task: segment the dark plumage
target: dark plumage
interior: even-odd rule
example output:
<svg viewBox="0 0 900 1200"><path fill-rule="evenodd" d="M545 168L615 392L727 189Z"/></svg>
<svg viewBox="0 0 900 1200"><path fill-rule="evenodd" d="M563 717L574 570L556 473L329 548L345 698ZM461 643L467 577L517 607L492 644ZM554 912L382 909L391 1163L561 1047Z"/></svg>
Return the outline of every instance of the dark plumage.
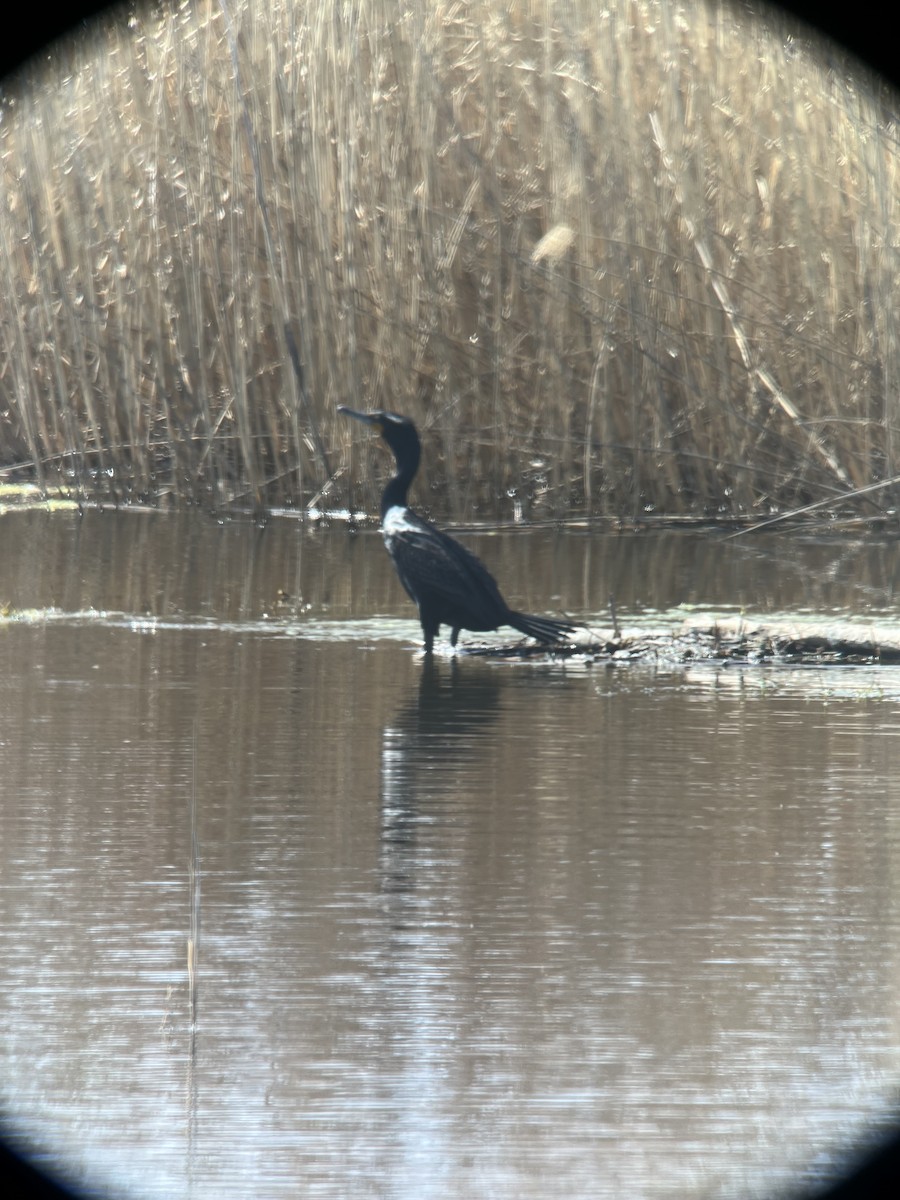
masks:
<svg viewBox="0 0 900 1200"><path fill-rule="evenodd" d="M482 633L507 625L546 644L558 642L578 627L567 622L523 614L509 608L492 576L478 558L454 539L410 510L407 504L407 491L419 467L421 448L416 428L409 418L389 412L362 413L340 405L339 412L374 426L393 452L397 471L385 488L380 506L383 538L403 586L418 607L426 654L432 653L433 643L441 625L449 625L454 648L461 628Z"/></svg>

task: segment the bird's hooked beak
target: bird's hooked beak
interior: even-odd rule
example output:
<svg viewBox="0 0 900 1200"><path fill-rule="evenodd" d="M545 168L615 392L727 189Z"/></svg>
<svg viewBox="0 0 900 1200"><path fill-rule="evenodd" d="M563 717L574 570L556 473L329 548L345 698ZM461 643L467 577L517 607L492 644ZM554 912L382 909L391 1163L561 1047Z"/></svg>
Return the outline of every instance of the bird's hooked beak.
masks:
<svg viewBox="0 0 900 1200"><path fill-rule="evenodd" d="M383 432L384 426L383 420L380 413L367 413L356 410L344 405L340 405L336 410L340 413L373 426L379 434Z"/></svg>

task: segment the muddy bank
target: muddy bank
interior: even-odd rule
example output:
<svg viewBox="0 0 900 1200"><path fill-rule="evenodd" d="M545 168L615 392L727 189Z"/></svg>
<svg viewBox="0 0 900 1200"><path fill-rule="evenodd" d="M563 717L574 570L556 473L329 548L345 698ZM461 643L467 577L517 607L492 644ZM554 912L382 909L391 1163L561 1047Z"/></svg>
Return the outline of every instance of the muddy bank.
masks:
<svg viewBox="0 0 900 1200"><path fill-rule="evenodd" d="M530 659L535 657L576 658L612 664L655 661L684 664L695 662L731 662L744 665L796 664L845 666L900 664L900 626L877 624L865 626L842 622L829 625L811 620L800 622L776 621L760 625L730 618L712 625L707 621L687 621L681 628L668 632L627 632L606 639L586 637L549 649L538 644L497 647L468 647L463 652L470 655L493 657Z"/></svg>

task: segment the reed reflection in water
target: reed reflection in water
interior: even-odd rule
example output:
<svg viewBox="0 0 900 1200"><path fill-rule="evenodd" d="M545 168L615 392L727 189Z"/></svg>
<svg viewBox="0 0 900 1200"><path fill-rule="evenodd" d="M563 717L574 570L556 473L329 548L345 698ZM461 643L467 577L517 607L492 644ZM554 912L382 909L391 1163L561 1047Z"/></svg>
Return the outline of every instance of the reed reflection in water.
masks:
<svg viewBox="0 0 900 1200"><path fill-rule="evenodd" d="M38 615L6 622L0 637L0 1085L4 1109L84 1179L108 1182L118 1196L545 1196L550 1188L590 1196L764 1195L832 1173L841 1143L872 1130L896 1095L900 1066L898 1011L900 817L894 799L900 729L900 681L890 669L836 672L593 667L421 658L411 649L418 633L378 542L337 532L275 555L265 533L209 526L160 541L155 565L139 558L157 539L112 516L71 540L44 530L45 569L11 573L15 604ZM583 541L492 540L512 594L527 576L537 611L550 605L515 555L554 560L561 591L584 578ZM190 803L195 803L201 874L196 1026L192 1026L185 951L190 928ZM659 609L633 545L608 555L602 595L643 587L639 602ZM696 570L700 548L667 549L672 576L723 582L722 567ZM776 569L758 591L785 609ZM277 587L303 602L280 616ZM27 551L8 541L4 561L26 563ZM735 569L758 551L729 549ZM121 575L141 563L143 587ZM877 590L863 571L852 586Z"/></svg>

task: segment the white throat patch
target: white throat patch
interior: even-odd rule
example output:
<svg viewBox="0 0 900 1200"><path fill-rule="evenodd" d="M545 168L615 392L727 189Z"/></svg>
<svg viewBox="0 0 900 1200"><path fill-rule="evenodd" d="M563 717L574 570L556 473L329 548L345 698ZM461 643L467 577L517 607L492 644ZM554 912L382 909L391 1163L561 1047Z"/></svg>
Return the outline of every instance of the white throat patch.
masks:
<svg viewBox="0 0 900 1200"><path fill-rule="evenodd" d="M403 506L395 505L388 509L384 516L382 523L382 531L387 536L398 533L415 531L419 528L409 519L409 510Z"/></svg>

